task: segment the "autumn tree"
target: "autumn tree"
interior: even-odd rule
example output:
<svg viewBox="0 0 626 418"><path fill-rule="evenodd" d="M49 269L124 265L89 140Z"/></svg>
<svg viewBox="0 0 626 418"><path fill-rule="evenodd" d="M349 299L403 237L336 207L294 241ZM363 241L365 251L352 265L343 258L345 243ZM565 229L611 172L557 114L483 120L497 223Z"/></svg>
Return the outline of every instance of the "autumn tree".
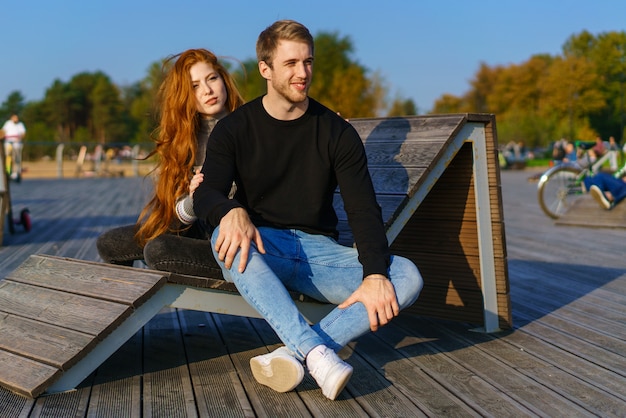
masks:
<svg viewBox="0 0 626 418"><path fill-rule="evenodd" d="M370 74L368 70L351 57L353 50L352 42L348 36L341 37L336 33L321 32L315 36L314 71L313 80L309 92L310 96L346 117L361 117L376 116L384 109L386 89L380 75L376 73ZM266 83L259 73L256 59L250 59L243 62L243 68L238 68L232 72L246 101L262 95L266 92Z"/></svg>
<svg viewBox="0 0 626 418"><path fill-rule="evenodd" d="M417 115L418 113L417 107L415 103L412 99L404 99L400 97L396 97L393 101L387 114L387 116L393 117L394 116L400 116Z"/></svg>
<svg viewBox="0 0 626 418"><path fill-rule="evenodd" d="M586 31L571 37L564 43L562 52L560 56L536 55L521 64L490 66L482 63L471 82L469 91L460 97L447 94L436 100L434 113L467 112L486 112L496 114L498 122L498 135L501 142L523 141L532 146L546 146L552 141L564 136L573 139L592 140L597 134L606 139L612 135L620 138L624 129L624 95L626 87L626 34L622 32L605 33L595 36Z"/></svg>

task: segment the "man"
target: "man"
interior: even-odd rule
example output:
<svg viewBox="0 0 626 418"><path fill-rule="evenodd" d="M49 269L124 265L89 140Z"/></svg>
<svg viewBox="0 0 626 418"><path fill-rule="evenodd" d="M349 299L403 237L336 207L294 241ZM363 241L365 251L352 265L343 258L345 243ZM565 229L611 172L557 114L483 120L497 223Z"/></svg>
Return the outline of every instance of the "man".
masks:
<svg viewBox="0 0 626 418"><path fill-rule="evenodd" d="M250 359L253 374L258 382L281 392L293 390L304 377L303 361L326 397L334 400L345 386L352 373L352 367L335 355L344 345L370 330L375 331L416 300L422 286L422 279L415 265L405 258L390 255L382 219L369 174L363 145L355 129L337 114L308 97L313 65L313 39L307 28L297 22L285 20L276 22L262 32L257 42L258 69L267 82L267 94L243 106L219 122L210 136L203 170L204 180L194 194L194 212L216 227L212 236L213 250L227 280L233 281L242 295L270 324L285 345L274 352ZM295 291L338 306L317 324L310 326L298 311L287 290ZM338 185L341 191L345 208L358 250L337 244L337 217L333 208L333 194ZM234 199L227 199L233 180L237 187Z"/></svg>
<svg viewBox="0 0 626 418"><path fill-rule="evenodd" d="M623 167L619 172L612 174L600 172L591 177L587 177L583 180L584 187L602 208L609 210L626 198L626 172Z"/></svg>
<svg viewBox="0 0 626 418"><path fill-rule="evenodd" d="M2 128L5 134L5 155L12 158L12 167L6 167L11 170L11 178L18 181L21 181L21 171L22 141L26 132L24 124L20 121L17 114L13 113L10 118L10 119L5 122Z"/></svg>

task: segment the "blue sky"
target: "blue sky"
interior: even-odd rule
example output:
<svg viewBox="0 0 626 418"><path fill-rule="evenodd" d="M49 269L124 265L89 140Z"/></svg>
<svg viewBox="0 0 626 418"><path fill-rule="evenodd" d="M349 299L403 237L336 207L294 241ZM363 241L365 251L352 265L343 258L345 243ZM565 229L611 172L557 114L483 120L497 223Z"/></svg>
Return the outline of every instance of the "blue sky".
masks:
<svg viewBox="0 0 626 418"><path fill-rule="evenodd" d="M4 41L0 74L0 102L4 102L11 91L19 90L28 101L41 99L56 78L65 82L81 71L104 71L117 85L129 85L144 78L151 63L189 48L204 47L217 53L243 60L255 57L254 46L258 33L275 20L289 18L302 22L315 34L321 31L335 32L351 38L355 49L353 58L369 69L382 75L392 97L396 95L413 99L421 114L431 109L434 101L444 93L460 95L469 90L469 83L482 61L490 65L520 64L537 53L560 54L562 46L571 35L587 30L595 35L606 31L626 31L626 0L540 0L508 1L484 0L476 2L445 0L401 0L315 1L267 0L263 1L125 0L30 0L3 4L1 16Z"/></svg>

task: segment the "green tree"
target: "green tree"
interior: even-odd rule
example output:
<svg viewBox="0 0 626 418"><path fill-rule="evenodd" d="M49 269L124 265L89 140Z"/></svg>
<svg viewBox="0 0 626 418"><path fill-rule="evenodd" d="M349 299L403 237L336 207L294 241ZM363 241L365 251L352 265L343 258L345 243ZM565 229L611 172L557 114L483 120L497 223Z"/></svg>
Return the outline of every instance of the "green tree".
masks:
<svg viewBox="0 0 626 418"><path fill-rule="evenodd" d="M418 114L416 105L412 99L404 99L400 97L396 97L392 102L391 106L386 116L394 117L392 116L401 116L416 115Z"/></svg>
<svg viewBox="0 0 626 418"><path fill-rule="evenodd" d="M347 118L376 116L384 109L386 90L382 78L379 74L368 75L368 70L351 57L353 50L352 40L348 37L341 37L336 33L321 32L315 36L315 49L314 78L310 91L310 95L330 108L340 113Z"/></svg>
<svg viewBox="0 0 626 418"><path fill-rule="evenodd" d="M134 139L134 142L146 142L150 140L152 133L158 125L158 107L157 98L159 89L163 81L165 73L163 66L163 62L154 62L148 68L147 76L139 82L125 89L123 94L125 105L129 115L130 122L133 126L133 130L134 134L129 137Z"/></svg>
<svg viewBox="0 0 626 418"><path fill-rule="evenodd" d="M17 114L22 117L22 112L25 106L25 99L20 91L12 91L7 97L0 107L0 120L4 121L8 119L12 113Z"/></svg>
<svg viewBox="0 0 626 418"><path fill-rule="evenodd" d="M230 71L245 101L249 101L266 93L266 80L259 74L257 60L253 58L244 61L236 70Z"/></svg>
<svg viewBox="0 0 626 418"><path fill-rule="evenodd" d="M587 55L588 59L594 63L598 77L597 89L600 90L606 101L606 105L597 111L590 114L589 119L591 124L604 139L614 135L618 139L623 138L625 105L624 100L626 84L626 32L610 32L599 34L592 43Z"/></svg>
<svg viewBox="0 0 626 418"><path fill-rule="evenodd" d="M353 48L352 43L349 37L341 37L336 33L321 32L315 36L314 67L314 75L309 94L315 99L346 117L361 117L376 116L384 109L386 90L381 76L376 73L370 75L368 70L352 58ZM243 62L243 68L235 70L233 74L245 100L250 100L261 95L266 92L266 83L259 73L256 59L250 59Z"/></svg>
<svg viewBox="0 0 626 418"><path fill-rule="evenodd" d="M72 137L72 99L70 94L68 85L57 79L46 91L42 104L44 119L55 132L55 141L62 142L70 141Z"/></svg>
<svg viewBox="0 0 626 418"><path fill-rule="evenodd" d="M89 97L92 106L90 118L92 122L93 130L93 135L97 142L102 144L124 140L125 128L123 121L123 108L118 89L110 81L108 77L98 77Z"/></svg>

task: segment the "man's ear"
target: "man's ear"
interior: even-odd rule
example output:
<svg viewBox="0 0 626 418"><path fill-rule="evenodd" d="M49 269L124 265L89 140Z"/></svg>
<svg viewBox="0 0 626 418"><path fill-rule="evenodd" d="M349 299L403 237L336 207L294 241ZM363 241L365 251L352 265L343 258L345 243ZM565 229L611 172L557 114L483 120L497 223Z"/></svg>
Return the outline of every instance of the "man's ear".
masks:
<svg viewBox="0 0 626 418"><path fill-rule="evenodd" d="M259 61L258 64L259 71L261 75L264 79L269 80L271 79L271 69L269 65L264 61Z"/></svg>

